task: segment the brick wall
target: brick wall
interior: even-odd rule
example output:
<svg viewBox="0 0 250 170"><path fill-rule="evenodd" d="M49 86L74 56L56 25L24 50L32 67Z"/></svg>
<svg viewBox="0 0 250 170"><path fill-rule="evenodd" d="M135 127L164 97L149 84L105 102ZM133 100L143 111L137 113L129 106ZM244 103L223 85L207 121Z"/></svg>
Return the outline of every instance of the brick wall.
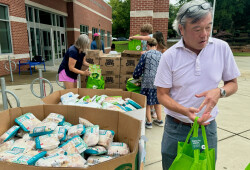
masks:
<svg viewBox="0 0 250 170"><path fill-rule="evenodd" d="M130 17L130 35L133 35L140 34L140 30L141 26L148 23L153 25L153 32L157 31L161 31L163 33L165 40L167 40L168 24L168 18L164 15L166 15L167 12L169 12L169 0L131 0L131 11L141 12L146 11L152 11L154 16L155 13L161 13L165 16L163 17L156 17L156 18L152 16L136 17Z"/></svg>
<svg viewBox="0 0 250 170"><path fill-rule="evenodd" d="M2 59L5 58L7 57L1 57L7 55L11 56L11 60L15 62L18 63L19 59L15 59L15 55L25 54L29 53L28 39L27 30L27 24L22 22L10 21L10 26L12 42L12 54L8 54L4 55L5 54L0 55L0 76L6 75L10 74L10 72L6 70L4 64L9 61ZM0 0L0 4L3 4L8 6L9 12L9 16L12 16L17 17L21 19L26 19L25 9L25 5L24 0ZM22 67L21 70L27 70L28 67ZM14 72L18 72L18 65L17 63L17 68ZM12 69L14 69L14 65L13 64Z"/></svg>
<svg viewBox="0 0 250 170"><path fill-rule="evenodd" d="M67 2L66 2L63 0L29 0L31 1L42 5L45 6L55 9L59 11L67 13Z"/></svg>

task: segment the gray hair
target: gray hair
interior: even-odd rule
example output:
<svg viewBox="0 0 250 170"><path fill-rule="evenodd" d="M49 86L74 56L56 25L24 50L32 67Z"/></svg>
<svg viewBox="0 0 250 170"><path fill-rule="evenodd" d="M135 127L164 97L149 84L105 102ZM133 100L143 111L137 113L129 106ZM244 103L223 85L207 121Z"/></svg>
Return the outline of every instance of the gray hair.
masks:
<svg viewBox="0 0 250 170"><path fill-rule="evenodd" d="M89 48L89 44L90 42L89 37L85 34L81 34L76 41L74 45L79 49L83 50L81 51L87 51L85 50Z"/></svg>
<svg viewBox="0 0 250 170"><path fill-rule="evenodd" d="M197 22L204 17L207 16L208 13L211 13L212 15L212 10L211 3L208 2L204 0L193 0L189 2L184 4L179 10L177 14L176 18L173 23L173 25L172 25L174 30L177 31L178 34L181 35L181 33L178 27L180 23L185 29L185 26L186 22L188 18L190 18L192 19L191 23L195 23ZM204 3L206 3L205 2L210 4L210 8L209 8L206 10L199 10L192 12L187 12L187 10L191 7L195 5L200 5Z"/></svg>

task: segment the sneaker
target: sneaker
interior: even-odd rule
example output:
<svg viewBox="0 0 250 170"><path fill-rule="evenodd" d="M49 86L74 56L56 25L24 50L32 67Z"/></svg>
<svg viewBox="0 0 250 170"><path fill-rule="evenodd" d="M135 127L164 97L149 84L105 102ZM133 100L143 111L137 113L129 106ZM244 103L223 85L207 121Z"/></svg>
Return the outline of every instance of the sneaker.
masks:
<svg viewBox="0 0 250 170"><path fill-rule="evenodd" d="M163 121L161 120L153 120L153 123L158 126L163 127L164 125Z"/></svg>
<svg viewBox="0 0 250 170"><path fill-rule="evenodd" d="M152 119L157 119L157 115L155 111L151 111L151 115Z"/></svg>
<svg viewBox="0 0 250 170"><path fill-rule="evenodd" d="M151 129L152 129L152 123L148 122L146 122L145 125L146 128Z"/></svg>

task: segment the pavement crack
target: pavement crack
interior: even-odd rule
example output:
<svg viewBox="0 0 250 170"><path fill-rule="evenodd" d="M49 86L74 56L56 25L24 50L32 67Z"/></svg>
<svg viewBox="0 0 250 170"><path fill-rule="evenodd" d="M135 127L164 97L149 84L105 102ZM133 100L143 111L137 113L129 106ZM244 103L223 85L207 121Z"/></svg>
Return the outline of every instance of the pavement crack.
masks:
<svg viewBox="0 0 250 170"><path fill-rule="evenodd" d="M161 162L163 160L158 160L160 161L156 161L145 165L145 167L148 166L153 165L153 164Z"/></svg>
<svg viewBox="0 0 250 170"><path fill-rule="evenodd" d="M219 127L217 128L231 133L234 135L231 135L222 139L218 140L218 142L221 141L225 140L232 137L237 136L250 140L250 138L243 136L240 134L250 131L250 129L243 131L239 133L235 133L225 129Z"/></svg>

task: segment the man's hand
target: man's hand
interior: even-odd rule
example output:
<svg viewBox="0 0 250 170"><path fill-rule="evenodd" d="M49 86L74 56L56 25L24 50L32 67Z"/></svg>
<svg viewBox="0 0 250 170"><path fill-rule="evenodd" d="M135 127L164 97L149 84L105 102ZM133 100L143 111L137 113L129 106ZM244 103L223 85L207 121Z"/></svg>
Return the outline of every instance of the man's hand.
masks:
<svg viewBox="0 0 250 170"><path fill-rule="evenodd" d="M133 36L132 36L128 38L130 39L128 40L133 40Z"/></svg>
<svg viewBox="0 0 250 170"><path fill-rule="evenodd" d="M189 118L190 119L193 121L195 120L196 114L197 113L201 110L198 109L193 107L189 107L191 108L188 108L188 112L187 115ZM207 125L211 123L205 123L211 116L209 111L207 114L203 114L202 117L201 117L197 120L198 124L203 125Z"/></svg>
<svg viewBox="0 0 250 170"><path fill-rule="evenodd" d="M210 90L204 92L200 94L196 94L195 96L199 98L201 97L205 97L204 101L202 103L199 108L199 110L200 112L205 105L206 107L206 108L203 114L208 114L208 113L210 114L212 110L217 103L220 97L220 89L218 88Z"/></svg>

